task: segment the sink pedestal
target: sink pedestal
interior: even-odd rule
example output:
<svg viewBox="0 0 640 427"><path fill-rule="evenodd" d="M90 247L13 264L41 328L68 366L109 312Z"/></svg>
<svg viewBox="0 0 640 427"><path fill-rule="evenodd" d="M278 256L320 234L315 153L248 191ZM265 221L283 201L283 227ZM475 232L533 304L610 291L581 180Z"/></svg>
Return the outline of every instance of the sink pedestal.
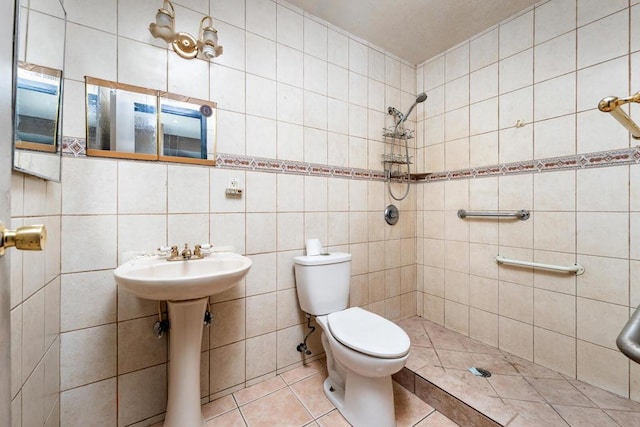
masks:
<svg viewBox="0 0 640 427"><path fill-rule="evenodd" d="M169 343L169 370L167 410L163 427L203 427L204 423L201 412L200 381L200 368L203 321L209 297L199 299L180 301L168 301L169 320L170 324Z"/></svg>

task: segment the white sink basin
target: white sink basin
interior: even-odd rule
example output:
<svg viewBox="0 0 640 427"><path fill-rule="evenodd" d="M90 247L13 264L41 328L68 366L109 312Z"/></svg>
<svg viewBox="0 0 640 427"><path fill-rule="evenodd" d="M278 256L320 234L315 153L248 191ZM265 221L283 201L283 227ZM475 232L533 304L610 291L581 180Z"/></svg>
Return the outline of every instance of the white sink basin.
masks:
<svg viewBox="0 0 640 427"><path fill-rule="evenodd" d="M212 254L202 259L179 261L168 261L163 258L156 257L150 258L135 258L120 266L114 272L116 282L132 293L141 298L156 300L181 301L202 298L219 293L231 288L246 275L252 264L251 260L241 255L229 252L221 252Z"/></svg>

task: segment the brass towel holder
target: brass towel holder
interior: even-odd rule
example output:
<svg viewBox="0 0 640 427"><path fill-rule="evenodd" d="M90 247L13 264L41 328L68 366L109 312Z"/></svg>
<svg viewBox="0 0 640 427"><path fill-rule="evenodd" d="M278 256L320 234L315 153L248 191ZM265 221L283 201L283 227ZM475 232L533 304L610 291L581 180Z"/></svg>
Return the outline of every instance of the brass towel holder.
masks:
<svg viewBox="0 0 640 427"><path fill-rule="evenodd" d="M609 113L621 124L629 131L634 139L640 139L640 127L630 118L628 114L621 109L619 107L625 104L633 102L640 103L640 92L638 92L626 98L620 98L612 96L604 98L599 102L598 107L600 111Z"/></svg>

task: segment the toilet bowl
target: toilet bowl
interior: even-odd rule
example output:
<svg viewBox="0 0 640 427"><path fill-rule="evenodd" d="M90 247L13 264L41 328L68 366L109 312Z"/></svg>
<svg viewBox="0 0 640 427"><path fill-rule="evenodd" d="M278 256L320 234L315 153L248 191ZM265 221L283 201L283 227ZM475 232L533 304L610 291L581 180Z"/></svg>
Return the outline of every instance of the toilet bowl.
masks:
<svg viewBox="0 0 640 427"><path fill-rule="evenodd" d="M403 369L409 354L410 340L404 331L393 323L377 315L357 307L323 316L318 316L316 320L323 330L322 342L326 355L329 375L324 384L324 391L328 398L354 427L376 426L384 427L396 425L391 375Z"/></svg>
<svg viewBox="0 0 640 427"><path fill-rule="evenodd" d="M353 427L396 427L392 380L390 376L403 368L409 355L410 339L400 327L387 319L358 307L347 308L349 295L351 255L347 253L333 253L308 256L299 256L294 258L296 285L300 307L306 313L315 317L322 330L321 340L326 355L328 376L324 383L324 393Z"/></svg>

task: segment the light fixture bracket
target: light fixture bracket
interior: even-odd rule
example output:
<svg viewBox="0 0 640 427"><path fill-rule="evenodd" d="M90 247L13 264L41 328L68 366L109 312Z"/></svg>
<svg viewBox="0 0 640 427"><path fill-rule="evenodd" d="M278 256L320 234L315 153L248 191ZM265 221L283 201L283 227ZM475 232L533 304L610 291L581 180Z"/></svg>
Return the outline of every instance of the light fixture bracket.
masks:
<svg viewBox="0 0 640 427"><path fill-rule="evenodd" d="M174 51L181 57L187 59L193 59L199 56L204 59L210 60L222 54L223 49L218 43L217 31L213 26L213 18L210 16L205 16L201 21L197 39L189 33L175 31L175 10L171 0L164 0L162 8L157 11L156 16L156 22L149 24L149 30L153 37L162 39L171 44Z"/></svg>
<svg viewBox="0 0 640 427"><path fill-rule="evenodd" d="M187 33L183 32L178 32L175 39L172 44L173 49L177 54L183 58L188 59L192 59L196 57L198 53L198 48L196 39L191 35Z"/></svg>

